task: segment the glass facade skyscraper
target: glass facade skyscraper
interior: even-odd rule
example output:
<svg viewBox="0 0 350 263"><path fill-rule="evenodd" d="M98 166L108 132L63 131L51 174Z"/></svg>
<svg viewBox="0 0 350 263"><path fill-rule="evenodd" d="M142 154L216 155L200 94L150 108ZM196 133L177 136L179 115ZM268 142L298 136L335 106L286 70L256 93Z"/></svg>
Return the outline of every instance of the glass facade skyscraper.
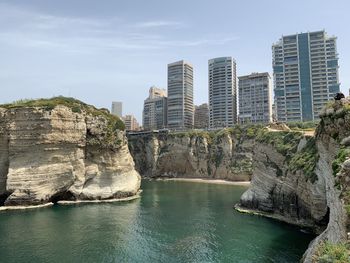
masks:
<svg viewBox="0 0 350 263"><path fill-rule="evenodd" d="M328 37L325 31L318 31L306 33L284 36L277 43L272 46L273 60L273 72L275 101L277 117L278 121L286 122L299 121L308 121L318 119L318 115L322 108L340 89L338 70L338 56L336 46L336 37Z"/></svg>

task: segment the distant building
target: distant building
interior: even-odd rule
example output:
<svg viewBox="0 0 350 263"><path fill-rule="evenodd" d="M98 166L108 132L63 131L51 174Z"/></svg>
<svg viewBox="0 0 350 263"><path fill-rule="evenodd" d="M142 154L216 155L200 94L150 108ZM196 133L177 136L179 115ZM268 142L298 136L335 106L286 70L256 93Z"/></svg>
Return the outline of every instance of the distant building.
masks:
<svg viewBox="0 0 350 263"><path fill-rule="evenodd" d="M204 104L197 106L195 106L194 119L194 128L199 129L204 129L209 127L209 108L207 103L204 103Z"/></svg>
<svg viewBox="0 0 350 263"><path fill-rule="evenodd" d="M193 66L190 64L182 60L168 65L168 110L167 114L168 128L171 129L189 129L193 128L194 120L193 88Z"/></svg>
<svg viewBox="0 0 350 263"><path fill-rule="evenodd" d="M149 97L144 101L143 116L143 130L153 130L165 128L167 125L167 103L166 90L157 88L153 86L149 91Z"/></svg>
<svg viewBox="0 0 350 263"><path fill-rule="evenodd" d="M272 110L271 81L269 73L254 73L244 76L238 77L239 81L239 121L241 124L252 123L270 123L272 120Z"/></svg>
<svg viewBox="0 0 350 263"><path fill-rule="evenodd" d="M122 111L122 102L112 102L111 114L115 115L121 118L123 116Z"/></svg>
<svg viewBox="0 0 350 263"><path fill-rule="evenodd" d="M237 123L237 116L236 73L236 64L235 60L231 57L222 57L209 60L208 64L209 86L209 124L210 128L230 127Z"/></svg>
<svg viewBox="0 0 350 263"><path fill-rule="evenodd" d="M328 37L325 31L312 32L283 36L277 43L272 46L273 58L273 72L275 101L278 121L286 122L295 121L308 121L317 119L319 113L324 105L340 90L340 86L338 74L338 56L336 46L336 37Z"/></svg>
<svg viewBox="0 0 350 263"><path fill-rule="evenodd" d="M138 131L139 129L140 128L138 123L136 119L133 115L127 115L123 117L123 122L124 120L126 130L129 131Z"/></svg>

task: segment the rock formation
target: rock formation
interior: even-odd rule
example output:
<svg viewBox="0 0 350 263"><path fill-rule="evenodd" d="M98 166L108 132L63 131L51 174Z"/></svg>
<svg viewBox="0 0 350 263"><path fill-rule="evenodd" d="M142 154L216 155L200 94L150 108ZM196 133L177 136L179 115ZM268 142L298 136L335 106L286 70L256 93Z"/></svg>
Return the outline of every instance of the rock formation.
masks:
<svg viewBox="0 0 350 263"><path fill-rule="evenodd" d="M348 215L345 209L350 205L350 182L349 163L350 152L347 148L350 143L350 106L341 102L336 102L325 109L320 115L321 121L317 128L315 137L303 137L291 132L277 132L265 131L265 135L257 138L257 142L254 148L253 161L254 165L251 186L242 196L239 207L253 211L259 211L266 215L271 216L290 223L313 228L319 235L311 244L304 256L304 262L319 262L322 246L328 242L335 244L342 244L348 242L346 234L349 230ZM331 254L326 257L332 258Z"/></svg>
<svg viewBox="0 0 350 263"><path fill-rule="evenodd" d="M110 199L131 196L136 194L140 186L140 177L134 168L134 163L128 149L127 140L123 131L118 129L119 120L105 111L97 109L73 99L59 97L48 100L21 102L14 104L0 106L0 203L6 206L19 205L36 205L59 200L79 200Z"/></svg>
<svg viewBox="0 0 350 263"><path fill-rule="evenodd" d="M141 175L145 177L183 177L224 179L234 181L250 181L252 170L252 151L254 142L252 138L258 127L251 126L248 130L242 127L237 127L231 129L227 129L217 132L195 132L151 133L139 134L135 135L129 134L128 136L130 152L134 158L136 168Z"/></svg>

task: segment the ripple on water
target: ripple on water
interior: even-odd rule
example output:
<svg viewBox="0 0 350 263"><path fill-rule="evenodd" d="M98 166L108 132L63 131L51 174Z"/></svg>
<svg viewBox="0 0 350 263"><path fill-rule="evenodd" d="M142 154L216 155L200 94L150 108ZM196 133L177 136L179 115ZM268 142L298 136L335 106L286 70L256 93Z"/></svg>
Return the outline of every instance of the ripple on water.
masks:
<svg viewBox="0 0 350 263"><path fill-rule="evenodd" d="M0 213L0 235L2 239L0 246L1 262L151 262L298 262L313 236L288 225L265 218L238 213L231 208L238 201L246 186L221 185L187 182L143 181L143 189L142 198L124 203L93 204L73 206L56 206L45 209L22 211L9 211Z"/></svg>

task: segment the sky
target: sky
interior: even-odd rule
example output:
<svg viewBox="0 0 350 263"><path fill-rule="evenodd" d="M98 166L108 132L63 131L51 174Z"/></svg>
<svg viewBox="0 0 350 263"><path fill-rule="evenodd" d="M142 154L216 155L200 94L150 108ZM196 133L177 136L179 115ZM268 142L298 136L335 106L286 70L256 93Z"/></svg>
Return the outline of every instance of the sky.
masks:
<svg viewBox="0 0 350 263"><path fill-rule="evenodd" d="M143 101L148 95L149 88L153 85L163 88L167 86L167 64L183 59L194 65L194 100L197 105L208 101L208 60L215 57L232 56L237 61L237 76L244 75L254 72L272 72L272 62L271 45L279 40L281 36L303 32L325 30L328 34L337 36L337 42L339 57L341 90L347 94L350 87L350 0L295 0L291 1L279 0L178 0L174 1L162 0L61 0L57 1L37 0L0 0L0 103L5 103L20 99L50 97L60 95L74 97L97 107L111 108L111 101L123 101L123 114L134 114L141 123Z"/></svg>

